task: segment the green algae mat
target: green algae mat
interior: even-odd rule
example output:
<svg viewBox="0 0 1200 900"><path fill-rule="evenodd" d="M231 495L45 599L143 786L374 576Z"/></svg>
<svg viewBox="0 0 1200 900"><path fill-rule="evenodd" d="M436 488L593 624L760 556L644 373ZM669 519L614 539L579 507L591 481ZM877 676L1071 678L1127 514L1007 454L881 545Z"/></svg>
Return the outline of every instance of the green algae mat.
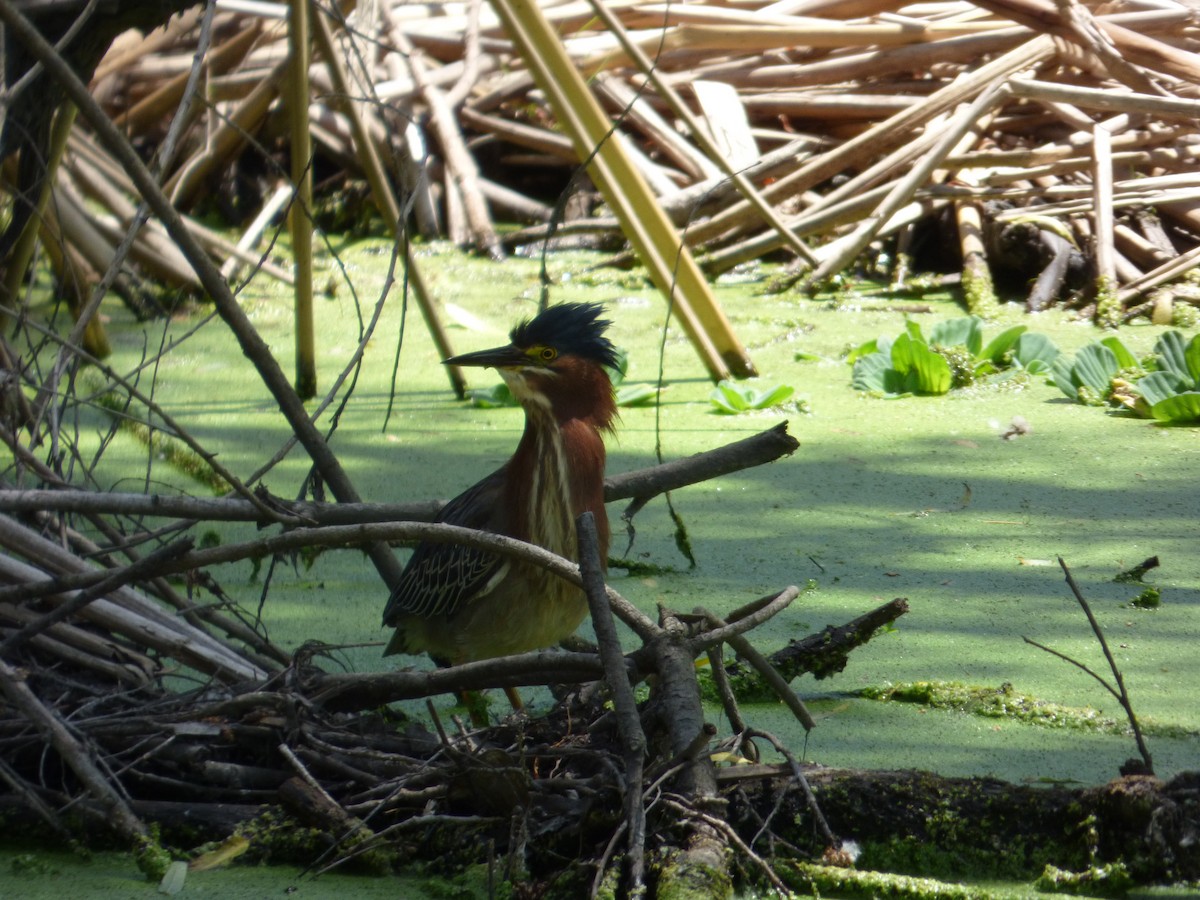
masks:
<svg viewBox="0 0 1200 900"><path fill-rule="evenodd" d="M761 377L719 397L660 297L635 276L590 269L596 256L551 257L551 301L590 300L608 304L614 342L629 355L624 387L641 404L624 407L608 459L611 474L710 449L786 421L802 446L791 458L678 491L672 496L692 558L681 553L676 525L660 497L637 515L632 541L624 536L615 506L610 582L641 609L708 607L719 614L790 584L817 586L752 637L767 652L831 624L841 624L894 597L907 597L910 612L852 656L844 673L819 682L804 676L794 684L818 720L806 736L778 703L757 703L744 712L758 726L785 736L803 759L833 767L925 770L1030 783L1102 784L1136 751L1118 703L1081 669L1024 641L1028 637L1109 677L1102 653L1056 562L1064 559L1088 599L1120 667L1161 777L1196 768L1200 755L1200 555L1200 428L1159 424L1071 401L1043 372L1024 372L935 396L878 397L854 388L849 355L869 341L894 338L916 322L925 333L964 314L947 296L894 299L868 288L819 299L765 293L766 273L752 269L717 285L718 296ZM332 442L364 500L398 502L451 497L505 461L523 425L517 408L487 408L494 372L470 372L478 402L456 401L414 306L404 318L398 294L385 307ZM238 475L247 476L291 436L272 400L219 321L202 322L203 310L162 323L135 324L117 305L107 310L117 372L137 370L148 347L176 344L153 368L154 398ZM276 566L264 599L265 569L246 562L213 571L229 594L260 614L272 639L290 650L313 638L338 645L337 664L358 672L385 669L380 614L387 596L368 560L357 552L329 552L295 566ZM536 312L538 262L514 259L498 266L437 245L420 250L458 353L496 345L517 318ZM384 280L389 247L365 240L338 248L356 291L332 290L318 308L319 380L326 390L346 363ZM130 430L121 430L97 470L113 490L210 492L201 472ZM1059 311L1030 316L1008 305L984 329L987 337L1022 324L1071 354L1105 336ZM242 295L255 323L289 371L291 297L280 287ZM309 468L294 449L263 479L273 494L295 496ZM1148 354L1168 328L1133 323L1119 334L1132 353ZM219 525L210 530L221 541L251 539L254 527ZM1136 584L1116 578L1151 556L1161 563ZM1144 602L1147 587L1157 590L1157 606ZM530 693L535 712L549 697Z"/></svg>

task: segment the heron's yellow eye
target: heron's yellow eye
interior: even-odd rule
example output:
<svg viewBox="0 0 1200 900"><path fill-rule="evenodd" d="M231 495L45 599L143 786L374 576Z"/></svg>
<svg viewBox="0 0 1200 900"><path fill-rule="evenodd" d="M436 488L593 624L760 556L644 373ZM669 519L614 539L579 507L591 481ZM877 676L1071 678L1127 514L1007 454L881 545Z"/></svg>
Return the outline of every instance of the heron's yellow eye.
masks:
<svg viewBox="0 0 1200 900"><path fill-rule="evenodd" d="M538 352L539 358L544 362L548 363L553 361L558 355L557 351L552 347L547 346L541 348Z"/></svg>

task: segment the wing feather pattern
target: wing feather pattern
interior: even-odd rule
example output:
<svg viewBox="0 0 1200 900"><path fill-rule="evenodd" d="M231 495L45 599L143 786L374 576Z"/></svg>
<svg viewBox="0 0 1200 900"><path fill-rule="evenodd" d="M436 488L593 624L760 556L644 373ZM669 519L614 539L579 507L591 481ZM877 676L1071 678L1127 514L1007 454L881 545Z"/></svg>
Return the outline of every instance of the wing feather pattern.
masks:
<svg viewBox="0 0 1200 900"><path fill-rule="evenodd" d="M383 617L384 626L394 626L401 613L424 617L453 615L472 597L484 589L508 563L502 556L459 544L422 542L418 544L388 602ZM501 468L452 500L439 513L436 522L476 529L504 533L498 507L505 469Z"/></svg>

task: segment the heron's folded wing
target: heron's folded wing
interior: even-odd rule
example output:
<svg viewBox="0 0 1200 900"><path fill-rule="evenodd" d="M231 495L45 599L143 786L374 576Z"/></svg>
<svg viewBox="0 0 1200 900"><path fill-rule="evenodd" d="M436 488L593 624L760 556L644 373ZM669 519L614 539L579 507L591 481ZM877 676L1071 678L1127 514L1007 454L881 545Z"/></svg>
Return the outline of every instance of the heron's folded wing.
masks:
<svg viewBox="0 0 1200 900"><path fill-rule="evenodd" d="M393 626L398 615L409 614L425 617L455 614L471 597L487 592L509 566L505 558L493 553L459 544L421 542L415 549L385 608L383 619L385 626ZM502 468L470 488L443 507L435 521L479 530L498 531L501 525L497 508L505 474Z"/></svg>

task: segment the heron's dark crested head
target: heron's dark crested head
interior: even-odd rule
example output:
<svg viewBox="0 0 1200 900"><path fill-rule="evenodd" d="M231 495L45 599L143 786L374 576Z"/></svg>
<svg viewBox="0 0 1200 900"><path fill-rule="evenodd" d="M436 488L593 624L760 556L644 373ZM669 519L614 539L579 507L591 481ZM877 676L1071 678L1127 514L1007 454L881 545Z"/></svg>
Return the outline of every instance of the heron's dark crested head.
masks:
<svg viewBox="0 0 1200 900"><path fill-rule="evenodd" d="M551 362L557 355L574 355L614 369L618 366L616 350L604 333L612 323L602 317L603 305L596 303L564 303L550 307L532 319L521 322L510 333L511 344L527 352L540 347L543 352L542 359Z"/></svg>

